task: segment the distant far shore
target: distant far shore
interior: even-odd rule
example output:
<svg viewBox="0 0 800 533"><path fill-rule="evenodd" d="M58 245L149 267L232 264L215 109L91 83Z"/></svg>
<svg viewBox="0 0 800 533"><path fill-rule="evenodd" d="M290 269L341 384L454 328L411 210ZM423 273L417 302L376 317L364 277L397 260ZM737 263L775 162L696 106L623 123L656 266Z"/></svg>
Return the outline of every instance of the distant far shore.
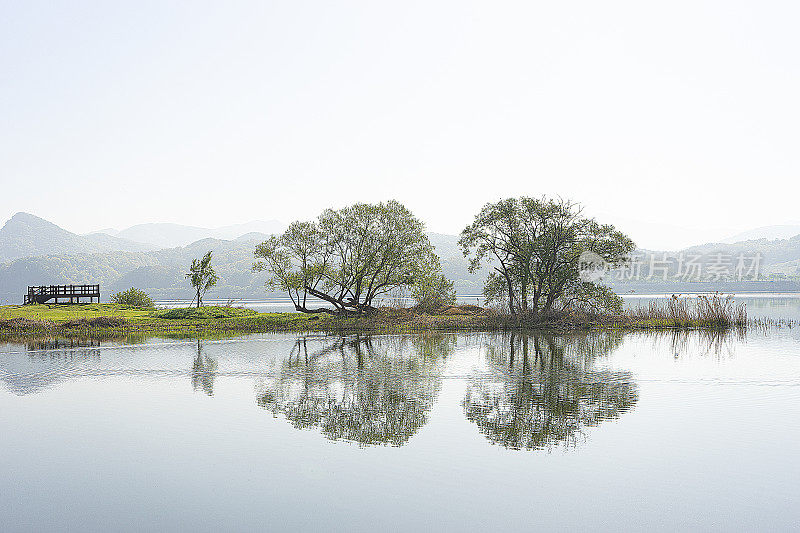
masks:
<svg viewBox="0 0 800 533"><path fill-rule="evenodd" d="M733 287L706 290L698 287L676 287L672 290L622 291L615 287L613 291L624 299L666 298L674 294L691 297L701 295L722 294L736 297L751 298L767 297L784 298L800 297L800 283L788 289L782 289L778 287L755 288L741 287L737 289ZM208 297L203 300L213 306L241 306L259 309L274 308L276 312L294 312L290 298L283 296L267 296L265 297ZM162 307L187 307L192 301L191 297L183 298L154 296L155 305ZM457 304L485 305L484 298L481 294L462 294L457 296ZM386 299L384 305L396 305L403 306L410 305L411 299L406 297L404 305L403 298ZM22 303L22 297L0 300L0 306L13 306ZM149 292L158 294L156 290L149 290ZM103 303L108 303L104 298Z"/></svg>

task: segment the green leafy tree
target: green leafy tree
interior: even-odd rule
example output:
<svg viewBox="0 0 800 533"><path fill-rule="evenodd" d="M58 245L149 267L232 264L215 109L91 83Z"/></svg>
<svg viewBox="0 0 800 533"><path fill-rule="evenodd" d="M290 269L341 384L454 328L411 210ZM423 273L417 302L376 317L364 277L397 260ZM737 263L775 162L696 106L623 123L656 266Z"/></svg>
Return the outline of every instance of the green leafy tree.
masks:
<svg viewBox="0 0 800 533"><path fill-rule="evenodd" d="M281 236L273 236L256 247L255 254L257 261L253 267L253 271L268 271L271 276L266 283L269 290L281 290L287 292L296 310L310 313L329 312L328 308L311 309L307 306L309 290L317 290L324 279L331 254L323 234L319 230L314 222L293 222Z"/></svg>
<svg viewBox="0 0 800 533"><path fill-rule="evenodd" d="M569 201L558 199L520 197L486 204L470 226L463 230L459 243L474 273L486 261L493 269L485 285L486 299L497 301L505 299L510 313L531 312L537 315L549 313L556 309L617 310L621 304L613 293L595 281L581 279L580 264L582 254L589 252L610 268L624 263L634 248L633 241L610 225L601 225L592 219L583 217L579 206Z"/></svg>
<svg viewBox="0 0 800 533"><path fill-rule="evenodd" d="M212 257L212 251L209 251L201 260L193 259L189 273L186 274L186 278L189 279L192 286L196 291L196 300L198 309L202 304L202 299L205 293L215 285L219 278L211 265Z"/></svg>
<svg viewBox="0 0 800 533"><path fill-rule="evenodd" d="M440 271L440 264L424 230L424 225L403 205L395 201L375 204L357 204L337 210L329 209L320 214L317 222L293 223L282 236L270 238L256 248L254 270L267 271L270 275L268 286L286 290L299 312L325 312L337 314L366 312L374 308L375 300L397 289L412 287L416 281ZM329 303L331 307L312 309L307 306L309 295Z"/></svg>
<svg viewBox="0 0 800 533"><path fill-rule="evenodd" d="M515 282L523 271L521 267L526 260L519 256L522 249L518 241L521 235L518 225L520 217L515 199L508 199L492 204L486 204L476 216L475 220L462 231L459 242L465 256L469 258L469 271L473 273L480 269L482 262L488 262L492 269L486 285L490 290L486 292L487 299L497 299L504 294L508 299L508 312L515 313L517 298L516 291L519 284ZM525 288L526 283L520 285Z"/></svg>
<svg viewBox="0 0 800 533"><path fill-rule="evenodd" d="M143 291L133 287L123 291L116 293L112 296L112 303L122 305L150 308L154 307L154 301Z"/></svg>

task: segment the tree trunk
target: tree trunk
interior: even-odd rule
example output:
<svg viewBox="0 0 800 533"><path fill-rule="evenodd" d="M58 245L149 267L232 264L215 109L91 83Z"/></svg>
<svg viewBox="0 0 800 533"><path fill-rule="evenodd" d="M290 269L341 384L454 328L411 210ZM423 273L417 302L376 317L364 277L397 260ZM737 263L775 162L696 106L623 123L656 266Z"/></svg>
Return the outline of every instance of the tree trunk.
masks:
<svg viewBox="0 0 800 533"><path fill-rule="evenodd" d="M534 315L538 317L539 311L540 291L538 283L534 283L534 289L531 308L533 311Z"/></svg>
<svg viewBox="0 0 800 533"><path fill-rule="evenodd" d="M334 308L338 311L343 308L344 308L345 304L342 300L332 297L322 292L312 288L312 287L307 286L303 289L311 295L328 302L334 305Z"/></svg>
<svg viewBox="0 0 800 533"><path fill-rule="evenodd" d="M522 281L521 292L521 309L523 312L527 311L528 306L527 305L527 279L525 276Z"/></svg>
<svg viewBox="0 0 800 533"><path fill-rule="evenodd" d="M350 297L347 302L340 298L338 299L308 286L304 289L311 295L328 302L334 305L336 315L337 314L352 313L365 313L372 309L371 305L361 304L356 300Z"/></svg>
<svg viewBox="0 0 800 533"><path fill-rule="evenodd" d="M304 306L297 304L295 304L296 311L311 314L328 313L326 314L336 315L336 312L334 310L327 308L321 308L309 309Z"/></svg>
<svg viewBox="0 0 800 533"><path fill-rule="evenodd" d="M515 313L514 308L515 308L514 304L514 300L513 285L510 277L507 272L503 272L505 278L507 282L509 299L509 314L514 315Z"/></svg>
<svg viewBox="0 0 800 533"><path fill-rule="evenodd" d="M557 296L555 292L552 291L548 294L543 312L543 314L545 314L551 312Z"/></svg>

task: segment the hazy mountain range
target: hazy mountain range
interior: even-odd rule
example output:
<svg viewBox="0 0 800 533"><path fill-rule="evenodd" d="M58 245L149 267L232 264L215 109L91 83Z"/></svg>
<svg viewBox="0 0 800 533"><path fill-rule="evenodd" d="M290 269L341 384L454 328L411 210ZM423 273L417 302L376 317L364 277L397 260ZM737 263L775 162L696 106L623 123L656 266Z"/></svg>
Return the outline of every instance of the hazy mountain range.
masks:
<svg viewBox="0 0 800 533"><path fill-rule="evenodd" d="M210 228L154 223L137 225L120 231L105 230L83 235L75 234L41 218L25 213L16 213L0 230L0 303L19 303L28 285L78 283L99 283L105 299L114 292L134 286L147 291L156 299L191 298L191 291L183 277L192 259L214 250L214 262L221 280L209 297L226 298L261 298L269 296L264 286L266 274L251 272L254 246L270 234L282 231L286 226L277 221L257 222L214 228ZM715 254L759 253L764 256L765 271L774 281L800 280L800 227L794 238L773 240L763 238L732 243L704 244L686 249L687 253ZM458 236L428 233L441 259L444 274L454 281L459 294L479 294L486 272L470 273L457 243ZM613 284L620 293L639 290L688 292L672 283L660 284L648 279L642 287L635 284ZM753 229L753 235L786 235L790 226ZM773 286L759 287L754 290L766 290ZM781 286L774 290L795 290ZM715 290L711 285L702 290Z"/></svg>
<svg viewBox="0 0 800 533"><path fill-rule="evenodd" d="M271 221L256 221L217 228L206 228L169 223L149 223L136 225L120 231L109 229L95 231L88 236L104 234L118 238L154 246L158 248L170 248L184 246L205 238L211 238L228 240L236 239L245 235L254 233L267 235L281 232L287 227L283 223L273 220Z"/></svg>
<svg viewBox="0 0 800 533"><path fill-rule="evenodd" d="M20 258L44 255L91 253L118 251L144 251L156 249L153 245L106 234L99 233L88 235L80 235L67 231L52 223L38 217L25 213L17 213L0 228L0 262L5 262Z"/></svg>
<svg viewBox="0 0 800 533"><path fill-rule="evenodd" d="M722 243L728 244L746 241L764 239L768 240L783 239L790 239L800 233L800 224L795 224L791 225L777 225L760 227L740 233L722 240Z"/></svg>
<svg viewBox="0 0 800 533"><path fill-rule="evenodd" d="M280 232L285 229L285 225L277 221L258 221L216 228L205 228L168 223L152 223L136 225L120 231L109 229L100 230L84 235L72 233L42 218L26 213L19 212L7 221L0 231L0 263L20 258L48 255L91 253L104 253L116 251L140 252L185 246L200 240L209 238L229 240L245 237L258 237Z"/></svg>

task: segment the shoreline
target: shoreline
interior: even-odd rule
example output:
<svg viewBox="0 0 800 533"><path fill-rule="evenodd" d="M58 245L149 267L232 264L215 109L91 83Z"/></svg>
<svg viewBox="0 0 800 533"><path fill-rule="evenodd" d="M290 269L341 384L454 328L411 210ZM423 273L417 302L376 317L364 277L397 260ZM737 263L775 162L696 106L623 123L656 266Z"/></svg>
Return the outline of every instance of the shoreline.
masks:
<svg viewBox="0 0 800 533"><path fill-rule="evenodd" d="M502 315L476 306L453 306L435 314L418 313L410 309L380 308L365 316L351 316L309 315L301 313L258 313L249 309L212 307L168 309L146 309L110 304L88 304L80 305L0 306L0 341L10 338L25 339L48 338L101 338L135 336L173 336L188 337L279 332L347 334L413 333L436 332L547 331L557 333L584 331L723 331L746 328L749 322L740 320L730 322L686 316L670 317L662 314L620 315L559 314L544 318L540 317Z"/></svg>

